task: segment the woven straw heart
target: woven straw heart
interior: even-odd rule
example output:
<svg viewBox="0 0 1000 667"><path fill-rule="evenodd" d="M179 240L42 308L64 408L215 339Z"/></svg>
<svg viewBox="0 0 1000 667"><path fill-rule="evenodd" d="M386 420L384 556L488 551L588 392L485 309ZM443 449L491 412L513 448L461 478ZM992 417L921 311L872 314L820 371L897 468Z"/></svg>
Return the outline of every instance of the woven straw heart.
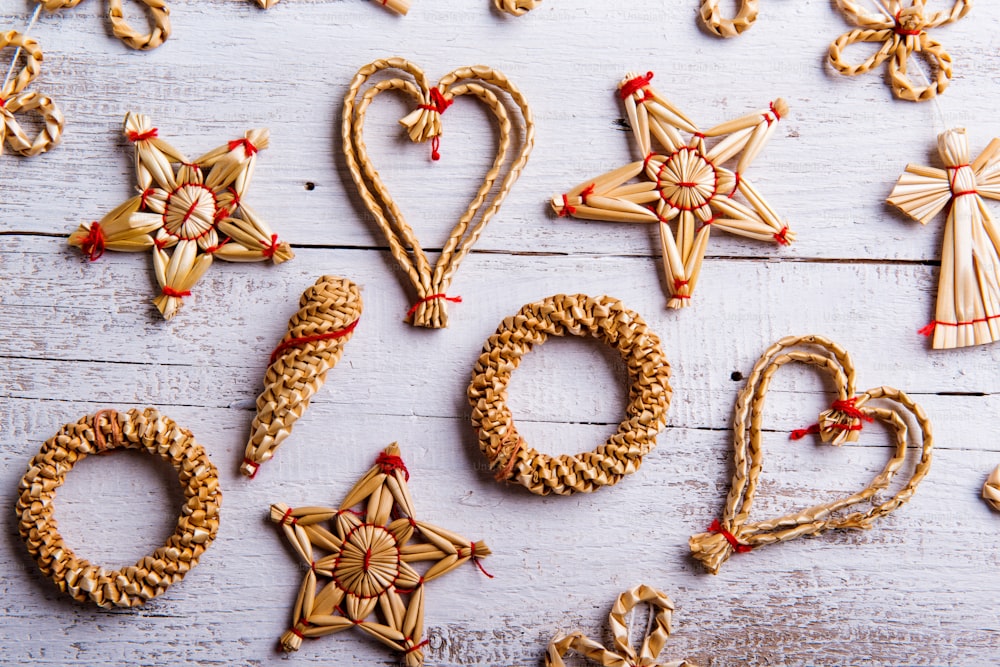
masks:
<svg viewBox="0 0 1000 667"><path fill-rule="evenodd" d="M692 536L689 542L692 554L714 575L733 552L745 553L762 546L806 535L816 535L831 529L870 529L876 519L888 514L909 501L930 467L933 437L930 423L922 408L903 392L890 387L876 387L856 396L853 364L846 350L826 339L818 336L785 337L767 350L755 366L737 401L734 419L734 474L721 521L714 521L707 532ZM818 423L792 435L795 440L809 433L819 433L825 442L839 445L846 441L856 441L864 424L876 420L885 424L894 434L895 448L887 464L865 489L851 495L774 519L748 523L762 465L761 430L765 397L772 377L779 368L791 361L814 365L830 374L835 384L838 396L831 409L822 413ZM904 463L911 440L904 416L895 408L901 408L913 417L921 430L921 456L909 481L891 498L880 503L874 496L887 488ZM866 501L871 503L870 509L847 514L837 514L842 510ZM872 399L883 399L894 407L868 407ZM819 348L820 353L789 349L797 346Z"/></svg>
<svg viewBox="0 0 1000 667"><path fill-rule="evenodd" d="M342 130L343 148L349 170L363 200L388 240L392 255L407 274L417 293L417 300L407 315L413 325L431 328L447 327L446 301L461 301L446 293L462 259L466 256L504 200L526 164L534 139L534 126L530 109L522 94L501 72L482 66L458 68L445 76L432 88L421 68L401 58L390 58L365 65L354 78L344 104ZM411 228L372 163L363 139L365 115L376 96L387 90L401 91L413 99L417 108L400 121L413 142L431 141L437 159L437 144L441 135L441 116L458 96L471 95L483 102L495 116L499 131L499 146L493 163L472 201L453 229L436 264L432 266ZM521 113L524 126L516 154L495 195L488 198L512 150L513 136L512 121L498 92L506 93ZM361 94L361 90L370 77L386 69L400 70L412 77L380 80Z"/></svg>

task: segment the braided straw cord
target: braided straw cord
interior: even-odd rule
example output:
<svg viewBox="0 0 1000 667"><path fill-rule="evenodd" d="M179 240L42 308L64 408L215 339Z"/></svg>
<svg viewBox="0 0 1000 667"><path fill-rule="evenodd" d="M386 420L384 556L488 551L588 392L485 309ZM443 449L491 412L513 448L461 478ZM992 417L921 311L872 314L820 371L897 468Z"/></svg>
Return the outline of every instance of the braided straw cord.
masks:
<svg viewBox="0 0 1000 667"><path fill-rule="evenodd" d="M342 129L343 149L348 167L362 199L389 243L391 253L416 289L417 303L409 315L412 325L433 328L447 327L446 294L456 271L504 200L526 164L534 141L534 124L529 106L521 93L501 72L485 66L462 67L444 76L434 88L430 87L426 76L419 67L401 57L375 61L363 67L353 79L343 107ZM441 114L454 99L463 95L473 95L488 107L497 120L499 132L498 150L492 166L472 201L451 232L436 264L432 266L415 235L373 165L363 139L365 114L377 95L388 90L402 91L416 102L417 108L400 121L413 142L437 141L441 134ZM494 90L507 94L522 115L525 130L516 154L493 199L488 199L514 143L514 131L504 104ZM412 78L383 80L360 92L370 77L385 69L401 70Z"/></svg>
<svg viewBox="0 0 1000 667"><path fill-rule="evenodd" d="M170 11L166 4L165 0L137 0L148 8L148 14L152 24L152 30L148 33L142 33L136 30L125 20L122 5L122 0L109 0L109 18L111 22L113 34L128 46L138 50L148 50L158 47L169 37L171 30L169 15ZM51 12L66 8L72 8L78 5L83 0L38 0L40 4L47 10Z"/></svg>
<svg viewBox="0 0 1000 667"><path fill-rule="evenodd" d="M754 368L737 400L734 419L734 474L721 521L708 532L692 536L689 541L691 552L714 575L735 550L743 551L805 535L816 535L832 529L870 529L875 521L908 502L930 468L933 440L930 422L923 410L902 391L884 385L855 396L853 365L847 351L823 336L784 337L766 351ZM895 434L895 450L882 471L860 492L775 519L748 523L762 465L762 426L764 402L772 376L782 365L798 362L816 366L830 374L836 386L839 405L851 406L849 410L835 407L821 414L817 427L825 442L836 444L856 440L861 428L861 420L876 419L886 424ZM887 488L905 461L909 439L906 421L895 408L867 407L868 401L882 398L911 414L921 430L921 456L907 484L888 500L877 504L876 494ZM867 501L874 504L870 509L836 517L832 515L840 510ZM818 348L820 353L789 349L799 346Z"/></svg>
<svg viewBox="0 0 1000 667"><path fill-rule="evenodd" d="M264 377L264 390L257 399L257 411L251 426L251 433L240 470L245 475L253 477L262 463L272 458L279 445L290 435L295 422L308 408L311 397L323 386L328 371L338 363L362 311L362 301L358 287L351 280L325 275L303 293L300 300L300 310L289 320L287 332L273 355Z"/></svg>
<svg viewBox="0 0 1000 667"><path fill-rule="evenodd" d="M718 37L729 38L737 36L750 28L757 19L759 11L758 0L741 0L736 16L730 19L724 17L719 6L721 0L703 0L700 9L700 16L707 29Z"/></svg>
<svg viewBox="0 0 1000 667"><path fill-rule="evenodd" d="M996 511L1000 511L1000 465L992 471L983 487L982 496L989 506Z"/></svg>
<svg viewBox="0 0 1000 667"><path fill-rule="evenodd" d="M0 154L2 154L5 141L17 154L28 157L37 155L48 151L60 142L65 120L63 115L50 97L39 93L25 91L26 87L39 75L43 54L37 41L17 31L11 30L0 35L0 49L15 47L22 51L25 61L23 68L0 89ZM15 118L15 114L34 110L42 117L43 127L33 140L29 138Z"/></svg>
<svg viewBox="0 0 1000 667"><path fill-rule="evenodd" d="M515 316L506 318L486 343L474 369L468 395L472 409L472 423L477 432L481 449L500 480L512 479L538 495L590 492L602 486L615 484L638 469L644 456L655 446L657 433L664 426L671 396L669 363L661 350L659 339L638 314L626 308L617 300L607 296L595 298L584 295L557 295L525 306ZM550 335L558 336L571 335L594 337L618 350L626 364L631 382L626 417L609 440L593 451L575 455L547 456L528 446L518 433L507 403L507 386L522 357L536 345L544 343Z"/></svg>
<svg viewBox="0 0 1000 667"><path fill-rule="evenodd" d="M493 0L493 3L497 10L516 16L521 16L531 10L535 9L541 4L541 0Z"/></svg>
<svg viewBox="0 0 1000 667"><path fill-rule="evenodd" d="M203 448L195 442L191 433L154 409L148 408L142 411L134 409L123 415L111 410L104 410L65 426L45 443L29 464L28 470L20 482L16 510L19 517L19 532L43 574L53 580L59 589L79 601L91 601L101 608L138 606L157 596L184 577L215 538L218 529L221 498L217 471ZM178 473L185 500L176 529L164 545L131 566L113 572L77 557L59 534L54 514L56 493L75 464L89 455L119 448L138 449L159 456L171 464Z"/></svg>
<svg viewBox="0 0 1000 667"><path fill-rule="evenodd" d="M865 73L889 60L890 84L896 97L911 101L925 101L935 97L948 87L952 74L952 59L941 44L929 37L927 30L959 20L971 10L973 0L956 0L950 10L925 13L925 0L911 0L907 6L900 0L888 0L882 13L868 13L864 7L853 0L837 0L837 5L847 19L860 27L838 37L829 47L829 62L841 74L852 76ZM908 77L908 59L915 53L922 55L935 71L933 83L918 85ZM843 52L845 48L856 43L881 43L879 49L867 59L859 63L849 62Z"/></svg>
<svg viewBox="0 0 1000 667"><path fill-rule="evenodd" d="M410 6L409 0L372 0L374 3L389 9L398 14L405 15L408 13ZM256 0L257 4L264 9L268 9L277 4L280 0Z"/></svg>
<svg viewBox="0 0 1000 667"><path fill-rule="evenodd" d="M698 667L693 663L684 660L667 662L658 662L658 657L671 633L671 623L674 604L666 594L646 585L641 585L621 594L617 599L609 616L609 624L612 632L614 648L609 650L603 644L588 637L579 631L567 635L559 634L550 642L544 661L545 667L565 667L564 657L570 651L606 667L621 667L627 665L638 665L654 667ZM649 603L651 616L648 630L637 653L631 645L629 634L630 624L625 617L640 603Z"/></svg>

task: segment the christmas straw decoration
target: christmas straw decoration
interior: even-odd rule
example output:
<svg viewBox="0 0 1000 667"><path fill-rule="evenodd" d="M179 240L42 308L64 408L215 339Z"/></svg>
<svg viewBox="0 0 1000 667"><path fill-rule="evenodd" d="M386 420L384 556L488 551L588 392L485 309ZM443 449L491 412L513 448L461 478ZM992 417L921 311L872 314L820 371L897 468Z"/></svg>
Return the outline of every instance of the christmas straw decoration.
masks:
<svg viewBox="0 0 1000 667"><path fill-rule="evenodd" d="M365 204L388 241L392 254L416 290L416 299L406 317L415 327L442 328L447 326L447 302L461 302L461 297L448 294L450 285L460 264L499 209L526 163L534 141L534 125L530 109L522 94L501 72L485 66L462 67L446 75L432 88L420 67L400 58L390 58L365 65L353 79L344 104L342 130L343 148L348 168ZM497 121L499 132L498 152L476 195L453 229L436 264L432 266L415 235L372 163L363 138L367 109L380 93L389 90L401 91L412 99L416 108L400 121L413 142L431 142L433 159L440 158L440 142L442 135L442 116L458 96L471 95L485 104ZM505 104L497 94L506 96L522 114L523 132L515 132ZM379 81L360 93L372 75L388 69L398 70L410 76ZM499 176L515 145L519 143L504 178ZM488 198L499 179L498 191Z"/></svg>
<svg viewBox="0 0 1000 667"><path fill-rule="evenodd" d="M103 410L67 425L45 443L31 461L27 472L20 482L16 510L19 517L19 532L44 575L53 580L60 590L79 601L90 601L102 608L139 606L161 594L172 584L181 581L214 539L218 529L221 498L217 471L202 447L195 442L191 433L150 407L142 411L132 409L123 416L112 410ZM119 570L108 570L78 557L58 532L54 511L56 492L74 465L88 456L116 450L131 449L145 451L166 460L178 473L185 500L176 528L165 544L133 565Z"/></svg>
<svg viewBox="0 0 1000 667"><path fill-rule="evenodd" d="M734 474L722 517L712 522L707 532L691 536L689 543L693 556L715 575L733 553L743 554L767 545L807 535L817 535L832 529L870 529L878 518L885 516L907 503L930 468L933 440L930 421L921 407L902 391L884 385L856 395L853 361L845 350L827 339L815 335L783 338L765 352L755 366L737 400L734 419ZM792 513L780 518L748 523L762 466L762 421L765 398L773 375L782 365L798 362L815 366L831 375L838 396L831 409L822 413L817 424L792 434L795 440L809 433L819 433L824 441L835 445L855 441L869 422L877 420L888 427L895 439L894 451L882 471L861 492ZM888 488L905 463L909 446L921 447L921 453L910 478L893 497L881 501L877 495ZM920 442L911 442L907 424L907 415L915 421L921 432ZM866 510L843 515L840 511L859 504L869 506ZM880 398L894 407L870 407L869 402Z"/></svg>
<svg viewBox="0 0 1000 667"><path fill-rule="evenodd" d="M925 13L925 0L911 0L908 6L901 0L879 0L879 13L871 13L853 0L837 0L837 5L849 21L860 27L840 36L829 48L829 62L841 74L852 76L865 73L888 61L890 84L895 95L899 98L911 101L925 101L943 92L949 84L952 74L952 59L941 44L928 36L927 30L957 21L965 16L972 8L972 0L956 0L950 10ZM910 55L919 53L935 70L935 82L917 86L909 77L908 71ZM860 63L853 63L847 60L843 49L857 43L872 43L881 45L874 54Z"/></svg>
<svg viewBox="0 0 1000 667"><path fill-rule="evenodd" d="M289 320L287 333L272 354L264 379L264 390L257 399L257 408L241 469L243 474L253 478L262 463L272 458L279 445L290 435L295 422L308 408L311 397L323 386L328 371L337 364L358 323L363 307L358 287L349 280L331 276L323 276L304 292L300 300L300 310Z"/></svg>
<svg viewBox="0 0 1000 667"><path fill-rule="evenodd" d="M113 34L131 48L139 50L148 50L158 47L169 37L171 30L169 15L170 11L166 4L165 0L137 0L147 7L149 17L153 26L151 32L144 34L137 31L125 20L122 5L122 0L108 0L109 8L108 16L111 22ZM66 8L72 8L78 5L83 0L38 0L40 5L50 12L54 12Z"/></svg>
<svg viewBox="0 0 1000 667"><path fill-rule="evenodd" d="M544 661L545 667L565 667L564 657L569 653L575 653L605 667L623 667L629 665L656 667L698 667L693 663L683 660L664 663L659 661L658 657L671 633L671 623L674 605L671 599L664 593L645 585L641 585L621 594L616 601L609 616L609 623L612 633L614 649L608 649L601 642L591 639L578 630L568 635L559 633L550 643ZM647 630L638 653L632 646L629 637L632 624L625 617L640 603L647 603L652 611Z"/></svg>
<svg viewBox="0 0 1000 667"><path fill-rule="evenodd" d="M63 115L49 96L24 90L38 76L43 58L42 51L37 41L20 32L13 30L0 34L0 50L12 46L17 48L11 68L0 91L0 155L5 141L12 150L23 156L30 157L46 152L59 143L65 122ZM34 110L42 117L43 126L33 141L29 139L14 115ZM25 55L25 66L12 78L14 66L19 52Z"/></svg>
<svg viewBox="0 0 1000 667"><path fill-rule="evenodd" d="M295 255L243 201L251 180L258 151L267 147L269 134L265 129L248 130L243 138L233 140L192 161L158 136L158 131L143 114L128 113L125 118L124 135L135 147L135 161L139 194L112 210L99 222L83 225L69 237L69 245L80 248L93 262L107 250L126 251L152 251L155 273L161 292L153 301L165 319L173 318L194 286L212 263L214 256L227 261L250 262L270 260L277 265Z"/></svg>
<svg viewBox="0 0 1000 667"><path fill-rule="evenodd" d="M541 0L492 0L497 10L516 16L521 16L531 10L535 9L541 4Z"/></svg>
<svg viewBox="0 0 1000 667"><path fill-rule="evenodd" d="M638 314L611 297L592 298L585 295L557 295L525 306L513 317L506 318L486 343L474 370L467 396L472 407L472 423L477 432L481 450L497 473L497 480L513 480L538 495L589 492L603 486L615 484L640 467L643 457L655 446L657 434L664 425L671 398L670 366L660 347L659 339ZM518 433L507 400L508 384L522 357L536 345L543 344L550 335L561 336L569 334L591 336L617 349L628 368L631 383L626 415L614 435L594 451L554 457L543 454L528 446Z"/></svg>
<svg viewBox="0 0 1000 667"><path fill-rule="evenodd" d="M410 0L372 0L374 3L387 8L400 15L406 15L410 7ZM277 4L280 0L256 0L259 6L265 9L268 9Z"/></svg>
<svg viewBox="0 0 1000 667"><path fill-rule="evenodd" d="M989 506L996 511L1000 511L1000 466L997 466L990 475L983 487L982 496Z"/></svg>
<svg viewBox="0 0 1000 667"><path fill-rule="evenodd" d="M424 656L424 585L470 561L482 569L479 560L491 554L485 543L468 540L450 531L416 519L408 485L409 474L395 442L379 455L374 466L351 490L339 509L318 507L290 508L282 503L270 506L270 519L281 526L285 535L308 569L293 608L291 629L280 638L284 651L297 651L305 637L314 638L356 627L395 651L402 653L407 667L421 667ZM434 563L421 574L411 565L418 562ZM382 621L369 620L378 609ZM332 532L320 525L331 521ZM316 549L330 554L322 557ZM419 535L424 542L412 541Z"/></svg>
<svg viewBox="0 0 1000 667"><path fill-rule="evenodd" d="M965 129L952 129L938 136L938 150L945 168L941 169L910 164L901 176L887 201L924 225L945 208L949 207L945 229L935 319L920 332L933 336L933 349L949 349L993 342L1000 339L1000 236L983 198L1000 199L1000 172L995 168L1000 159L1000 139L994 139L980 156L972 161Z"/></svg>
<svg viewBox="0 0 1000 667"><path fill-rule="evenodd" d="M703 131L649 85L654 73L643 76L631 72L619 85L619 96L624 104L642 159L584 182L564 194L552 198L552 209L559 215L599 221L649 223L659 227L666 288L670 293L669 308L688 307L701 269L712 228L761 241L787 245L796 238L748 179L745 173L789 110L783 99L776 99L769 107ZM706 138L720 138L710 150L706 145ZM738 160L732 170L721 166L732 159ZM677 231L674 237L668 223L677 220ZM692 134L686 143L680 132ZM745 204L735 197L742 194Z"/></svg>
<svg viewBox="0 0 1000 667"><path fill-rule="evenodd" d="M758 0L740 0L738 12L732 19L724 18L719 5L721 0L703 0L700 9L700 16L707 29L717 36L725 38L729 38L737 36L750 28L757 19L759 10L758 5Z"/></svg>

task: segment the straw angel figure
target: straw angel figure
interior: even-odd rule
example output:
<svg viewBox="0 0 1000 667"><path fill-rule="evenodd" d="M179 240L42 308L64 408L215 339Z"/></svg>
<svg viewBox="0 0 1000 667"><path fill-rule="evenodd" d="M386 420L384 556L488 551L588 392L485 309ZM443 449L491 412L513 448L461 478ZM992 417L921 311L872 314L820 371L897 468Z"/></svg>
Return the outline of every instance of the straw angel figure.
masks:
<svg viewBox="0 0 1000 667"><path fill-rule="evenodd" d="M965 128L945 131L938 137L938 147L945 169L909 164L887 201L924 225L946 207L950 206L945 228L935 319L920 332L933 337L932 344L934 349L949 349L993 342L1000 339L1000 234L982 198L1000 199L1000 139L993 139L984 152L972 161Z"/></svg>

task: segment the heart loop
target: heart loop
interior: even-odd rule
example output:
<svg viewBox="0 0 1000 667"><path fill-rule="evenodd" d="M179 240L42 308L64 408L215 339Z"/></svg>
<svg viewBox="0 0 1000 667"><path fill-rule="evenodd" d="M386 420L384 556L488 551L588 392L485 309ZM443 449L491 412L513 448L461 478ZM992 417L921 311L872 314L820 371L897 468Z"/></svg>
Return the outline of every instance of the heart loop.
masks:
<svg viewBox="0 0 1000 667"><path fill-rule="evenodd" d="M45 95L24 89L38 76L43 58L42 51L37 41L17 31L12 30L0 35L0 49L15 47L24 55L25 65L16 75L9 79L0 92L0 155L5 141L12 150L26 157L34 156L49 150L59 143L65 122L63 115L51 98ZM29 138L14 115L32 110L41 116L43 127L34 139Z"/></svg>
<svg viewBox="0 0 1000 667"><path fill-rule="evenodd" d="M389 243L391 254L406 274L417 293L407 318L415 327L442 328L447 326L446 303L461 300L447 292L460 264L498 210L525 166L534 142L534 123L530 109L523 95L501 72L485 66L462 67L444 76L436 86L431 88L424 71L401 57L375 61L361 68L353 80L344 103L342 122L343 149L348 167L362 199ZM432 265L413 231L373 165L363 138L366 112L378 94L392 89L410 96L416 107L400 121L413 143L432 142L434 159L438 157L437 148L442 132L442 115L459 96L470 95L485 104L495 118L499 129L498 149L493 162L475 196L451 232L436 263ZM384 70L399 70L409 77L381 80L362 90L370 78ZM503 93L522 116L523 130L516 133L506 103L497 93ZM508 164L506 174L501 178L502 169Z"/></svg>
<svg viewBox="0 0 1000 667"><path fill-rule="evenodd" d="M714 521L708 531L691 537L689 543L693 556L715 575L733 553L745 553L762 546L806 535L816 535L832 529L869 529L874 522L908 502L930 467L933 443L931 424L923 409L899 389L883 386L855 395L853 362L845 350L828 339L816 335L783 338L766 351L754 368L737 400L734 419L734 475L721 520ZM838 396L831 408L820 415L818 423L794 434L819 433L824 442L837 445L856 440L864 424L877 420L885 424L894 434L895 445L889 461L865 489L851 495L795 512L779 518L748 523L762 465L762 422L764 403L771 379L778 369L790 362L806 363L826 371L833 379ZM875 497L887 488L903 465L910 445L921 448L920 457L909 480L894 496L880 503ZM921 434L919 442L909 436L906 413L918 424ZM871 509L847 514L837 514L842 510L864 502L871 502ZM892 407L869 407L869 402L878 398ZM820 351L807 351L796 347Z"/></svg>

